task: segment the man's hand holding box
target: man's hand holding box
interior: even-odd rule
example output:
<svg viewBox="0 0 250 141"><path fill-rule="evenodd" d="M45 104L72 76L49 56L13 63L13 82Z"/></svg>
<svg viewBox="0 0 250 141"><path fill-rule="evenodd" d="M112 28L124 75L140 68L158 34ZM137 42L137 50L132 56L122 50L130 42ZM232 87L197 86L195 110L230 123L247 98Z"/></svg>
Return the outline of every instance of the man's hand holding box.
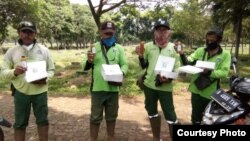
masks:
<svg viewBox="0 0 250 141"><path fill-rule="evenodd" d="M30 83L30 82L34 82L40 80L45 80L46 83L46 79L48 75L48 74L46 70L46 62L44 61L38 61L36 62L27 62L27 70L25 74L25 77L26 81Z"/></svg>
<svg viewBox="0 0 250 141"><path fill-rule="evenodd" d="M174 72L173 73L173 69L175 64L175 58L163 56L161 54L158 58L155 68L155 72L156 74L160 74L160 76L167 78L176 79L178 77L178 73Z"/></svg>
<svg viewBox="0 0 250 141"><path fill-rule="evenodd" d="M123 80L123 74L119 65L118 64L106 65L108 64L103 64L102 67L102 75L105 81L120 82L124 81Z"/></svg>

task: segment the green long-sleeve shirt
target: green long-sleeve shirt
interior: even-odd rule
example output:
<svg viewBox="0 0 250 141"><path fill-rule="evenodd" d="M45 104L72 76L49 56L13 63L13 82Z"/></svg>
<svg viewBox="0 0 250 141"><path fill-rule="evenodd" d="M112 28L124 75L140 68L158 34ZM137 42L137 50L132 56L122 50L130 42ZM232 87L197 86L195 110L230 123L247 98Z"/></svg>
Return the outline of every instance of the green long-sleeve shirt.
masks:
<svg viewBox="0 0 250 141"><path fill-rule="evenodd" d="M168 57L172 57L176 59L175 60L174 71L178 71L177 70L180 65L179 57L174 48L174 44L169 42L166 48L161 49L152 42L148 42L150 43L145 44L145 48L144 57L148 64L146 79L145 78L144 84L148 87L152 89L158 90L171 92L173 89L173 83L164 83L160 86L156 87L155 85L155 81L156 75L154 70L159 56L160 55Z"/></svg>
<svg viewBox="0 0 250 141"><path fill-rule="evenodd" d="M104 79L101 73L102 69L102 64L107 64L104 56L102 52L101 46L100 42L96 42L98 43L95 43L96 52L94 60L92 64L88 64L87 60L85 65L91 65L93 70L92 71L92 87L91 91L104 91L115 92L119 91L119 86L115 86L108 84L108 82L104 80ZM118 64L120 67L124 75L127 73L128 68L128 64L125 52L124 53L124 48L120 45L116 43L115 46L113 46L108 49L106 54L110 64ZM86 69L86 66L85 67Z"/></svg>
<svg viewBox="0 0 250 141"><path fill-rule="evenodd" d="M213 70L212 71L210 75L211 80L216 79L226 78L228 76L230 69L231 58L231 54L227 51L220 48L220 49L217 54L216 54L212 56L208 57L208 53L207 52L204 61L215 62L215 69ZM213 83L208 87L203 90L198 90L194 83L194 81L198 76L200 74L194 74L193 76L192 74L192 79L190 84L188 90L193 93L198 94L203 97L210 99L210 96L218 89L217 84L218 86L218 81L216 81ZM192 62L196 60L202 60L204 54L205 48L198 48L196 51L189 56L188 55L188 59L191 63Z"/></svg>
<svg viewBox="0 0 250 141"><path fill-rule="evenodd" d="M38 85L26 82L25 78L25 73L17 76L14 75L14 71L15 67L19 64L21 60L21 56L26 56L27 58L27 62L42 61L46 61L47 72L48 74L48 78L53 77L55 68L53 60L49 52L48 48L47 48L40 44L36 43L31 49L32 50L27 50L23 47L19 45L15 47L9 49L4 56L4 58L0 68L0 75L2 79L10 80L11 82L17 90L25 94L30 95L34 95L42 93L48 90L48 84Z"/></svg>

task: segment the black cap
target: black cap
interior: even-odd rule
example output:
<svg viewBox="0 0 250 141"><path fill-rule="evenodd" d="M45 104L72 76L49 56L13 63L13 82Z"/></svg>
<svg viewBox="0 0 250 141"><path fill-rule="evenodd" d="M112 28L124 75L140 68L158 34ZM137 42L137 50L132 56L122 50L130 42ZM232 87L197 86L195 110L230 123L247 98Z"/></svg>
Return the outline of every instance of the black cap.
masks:
<svg viewBox="0 0 250 141"><path fill-rule="evenodd" d="M107 22L103 22L100 27L101 30L107 30L107 29L115 31L116 29L115 24L114 23L110 21L105 21Z"/></svg>
<svg viewBox="0 0 250 141"><path fill-rule="evenodd" d="M36 27L34 23L29 21L24 21L20 22L18 27L18 31L29 30L33 32L36 32Z"/></svg>
<svg viewBox="0 0 250 141"><path fill-rule="evenodd" d="M220 27L216 26L208 30L208 33L207 31L206 36L208 35L212 35L210 34L216 35L219 41L221 41L223 37L223 29Z"/></svg>
<svg viewBox="0 0 250 141"><path fill-rule="evenodd" d="M166 27L169 31L170 27L168 22L169 21L160 19L156 21L154 25L154 29L158 28L159 27Z"/></svg>

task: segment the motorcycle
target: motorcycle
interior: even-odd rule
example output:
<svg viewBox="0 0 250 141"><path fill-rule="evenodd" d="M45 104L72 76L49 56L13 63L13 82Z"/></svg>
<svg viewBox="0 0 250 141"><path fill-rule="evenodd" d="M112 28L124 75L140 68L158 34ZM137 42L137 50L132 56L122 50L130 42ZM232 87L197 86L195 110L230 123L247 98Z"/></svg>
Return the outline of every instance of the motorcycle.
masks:
<svg viewBox="0 0 250 141"><path fill-rule="evenodd" d="M207 106L204 111L202 122L202 125L210 125L235 124L233 125L245 124L245 119L250 112L250 78L242 77L241 78L238 74L237 76L236 63L237 62L236 58L232 58L232 65L234 73L235 74L231 76L229 80L229 90L225 91L221 89L217 90L211 97L212 99Z"/></svg>
<svg viewBox="0 0 250 141"><path fill-rule="evenodd" d="M0 141L4 141L4 133L1 127L1 126L11 128L12 126L12 124L11 123L1 116L0 117Z"/></svg>

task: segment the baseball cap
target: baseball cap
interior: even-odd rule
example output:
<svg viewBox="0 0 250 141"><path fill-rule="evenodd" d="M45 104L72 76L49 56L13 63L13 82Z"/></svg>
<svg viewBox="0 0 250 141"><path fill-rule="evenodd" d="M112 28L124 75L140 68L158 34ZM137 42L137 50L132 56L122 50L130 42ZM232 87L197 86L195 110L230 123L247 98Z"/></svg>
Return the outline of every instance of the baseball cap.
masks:
<svg viewBox="0 0 250 141"><path fill-rule="evenodd" d="M116 29L115 24L114 23L110 21L105 21L107 22L103 22L100 27L100 31L101 30L104 32L110 32L114 33Z"/></svg>
<svg viewBox="0 0 250 141"><path fill-rule="evenodd" d="M207 34L214 34L219 37L222 38L223 36L223 29L221 27L215 26L216 27L212 27L212 28L208 30Z"/></svg>
<svg viewBox="0 0 250 141"><path fill-rule="evenodd" d="M215 26L211 28L207 31L206 36L209 35L216 35L217 37L217 41L221 42L223 38L223 28L218 26Z"/></svg>
<svg viewBox="0 0 250 141"><path fill-rule="evenodd" d="M170 27L168 21L160 19L156 21L154 25L154 29L155 29L162 26L162 27L166 27L169 31Z"/></svg>
<svg viewBox="0 0 250 141"><path fill-rule="evenodd" d="M36 27L34 23L29 21L23 21L19 23L18 27L18 31L29 30L33 32L36 32Z"/></svg>

